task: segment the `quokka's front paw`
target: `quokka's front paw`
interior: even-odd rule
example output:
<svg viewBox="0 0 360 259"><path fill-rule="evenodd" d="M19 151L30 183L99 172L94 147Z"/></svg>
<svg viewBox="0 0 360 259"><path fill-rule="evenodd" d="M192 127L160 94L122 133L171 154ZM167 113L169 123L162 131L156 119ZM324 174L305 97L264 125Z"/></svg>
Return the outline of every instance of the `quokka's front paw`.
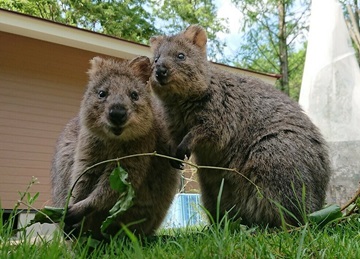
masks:
<svg viewBox="0 0 360 259"><path fill-rule="evenodd" d="M181 144L177 147L175 158L183 160L185 159L185 155L188 159L190 157L191 153L190 149L186 146ZM171 163L171 164L174 168L182 170L184 169L184 164L179 161L172 160Z"/></svg>
<svg viewBox="0 0 360 259"><path fill-rule="evenodd" d="M172 167L176 169L183 170L184 168L184 166L182 162L174 160L171 160L170 163Z"/></svg>
<svg viewBox="0 0 360 259"><path fill-rule="evenodd" d="M65 220L64 220L66 225L71 226L75 225L75 224L80 222L83 218L85 216L83 211L82 211L80 206L77 206L76 204L74 205L69 206L67 212L65 216Z"/></svg>

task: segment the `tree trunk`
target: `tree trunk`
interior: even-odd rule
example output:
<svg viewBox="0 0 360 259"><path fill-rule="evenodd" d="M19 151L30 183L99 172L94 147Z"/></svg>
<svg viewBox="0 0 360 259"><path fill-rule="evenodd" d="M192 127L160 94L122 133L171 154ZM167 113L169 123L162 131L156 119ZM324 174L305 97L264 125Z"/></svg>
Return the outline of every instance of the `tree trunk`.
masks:
<svg viewBox="0 0 360 259"><path fill-rule="evenodd" d="M282 91L289 95L289 77L288 52L287 45L286 38L287 40L286 29L285 19L286 15L286 5L285 0L280 0L278 1L279 23L279 30L278 34L279 44L279 56L280 70L282 77L280 80L280 85L281 91Z"/></svg>
<svg viewBox="0 0 360 259"><path fill-rule="evenodd" d="M354 10L355 10L354 12L356 24L354 24L354 25L358 31L360 31L359 22L358 4L358 0L354 0Z"/></svg>
<svg viewBox="0 0 360 259"><path fill-rule="evenodd" d="M358 0L354 0L354 12L355 24L353 25L357 31L358 32L360 32L359 19L359 13ZM357 61L358 61L358 64L360 64L360 51L359 47L357 48L355 48Z"/></svg>

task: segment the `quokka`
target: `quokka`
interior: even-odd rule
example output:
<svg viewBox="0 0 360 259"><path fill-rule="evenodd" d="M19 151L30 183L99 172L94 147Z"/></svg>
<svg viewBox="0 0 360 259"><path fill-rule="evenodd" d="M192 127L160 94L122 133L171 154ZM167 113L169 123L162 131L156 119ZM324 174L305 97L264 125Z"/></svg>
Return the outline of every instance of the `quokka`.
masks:
<svg viewBox="0 0 360 259"><path fill-rule="evenodd" d="M153 97L147 84L151 71L150 59L146 57L139 57L129 61L118 61L96 57L91 62L88 86L82 101L79 114L67 124L58 141L51 171L52 179L52 197L54 205L60 207L65 205L66 197L69 190L81 173L88 167L105 160L131 155L157 151L162 154L169 154L169 135L164 125L163 112L157 101ZM179 171L173 168L167 159L151 156L140 156L121 160L120 164L128 173L128 180L134 188L135 194L134 203L132 207L118 218L115 223L108 227L106 234L114 235L122 228L122 224L127 225L130 230L139 235L153 235L163 220L177 190L180 178ZM105 163L90 170L83 176L75 186L65 220L67 228L79 229L84 218L83 231L91 231L93 236L100 239L104 237L100 230L100 226L119 197L119 193L111 189L109 182L109 175L117 165L113 163Z"/></svg>
<svg viewBox="0 0 360 259"><path fill-rule="evenodd" d="M163 105L171 136L175 144L173 155L180 159L194 155L196 163L201 166L212 166L236 169L239 173L222 170L199 169L198 174L203 204L215 220L217 213L217 198L222 180L224 182L220 204L220 216L227 215L235 220L241 219L241 224L279 226L283 223L282 216L286 223L294 225L302 224L304 214L319 210L323 205L331 171L326 144L319 131L301 109L298 104L272 86L254 78L222 71L207 61L206 50L207 36L205 31L201 26L193 25L182 32L171 36L157 36L150 39L153 56L152 73L150 80L151 87ZM174 164L180 168L182 164ZM255 186L259 188L261 196Z"/></svg>

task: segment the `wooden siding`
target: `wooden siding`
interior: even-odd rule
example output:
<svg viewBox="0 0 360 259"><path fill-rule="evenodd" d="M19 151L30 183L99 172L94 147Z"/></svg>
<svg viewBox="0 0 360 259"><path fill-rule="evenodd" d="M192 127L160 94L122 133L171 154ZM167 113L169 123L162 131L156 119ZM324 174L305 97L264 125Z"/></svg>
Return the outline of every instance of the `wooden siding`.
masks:
<svg viewBox="0 0 360 259"><path fill-rule="evenodd" d="M41 193L34 207L39 208L51 204L50 187L50 166L57 137L69 119L76 115L79 109L81 99L87 83L87 77L86 72L89 67L89 60L98 54L90 52L7 33L0 32L0 165L0 190L1 208L12 209L19 198L19 192L24 192L33 175L39 182L30 189L31 194Z"/></svg>

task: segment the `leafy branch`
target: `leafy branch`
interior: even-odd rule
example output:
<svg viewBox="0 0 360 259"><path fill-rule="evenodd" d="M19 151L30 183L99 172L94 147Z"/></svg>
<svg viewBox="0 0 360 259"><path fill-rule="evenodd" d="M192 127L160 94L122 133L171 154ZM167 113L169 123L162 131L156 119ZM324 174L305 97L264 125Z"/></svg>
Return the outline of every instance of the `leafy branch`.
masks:
<svg viewBox="0 0 360 259"><path fill-rule="evenodd" d="M34 219L22 229L24 229L36 223L58 223L63 224L68 208L70 199L74 189L79 180L93 168L103 164L116 162L118 165L111 174L109 180L111 187L120 193L118 201L109 212L109 216L106 218L101 227L101 231L104 233L107 227L120 215L132 206L132 198L136 195L130 183L127 182L128 173L118 164L123 160L136 157L147 156L154 156L173 160L184 163L197 169L222 170L233 172L242 176L254 186L261 197L263 197L259 187L247 177L235 169L211 166L200 166L188 161L186 161L157 153L156 151L151 153L147 153L135 154L102 161L87 168L78 176L68 193L66 202L64 208L57 208L46 206L37 212Z"/></svg>
<svg viewBox="0 0 360 259"><path fill-rule="evenodd" d="M135 192L132 188L131 183L127 182L128 173L120 166L120 161L134 157L149 156L154 156L177 161L188 165L197 169L222 170L235 173L241 176L252 184L256 189L261 198L263 198L260 187L256 185L253 181L235 169L212 166L200 166L194 163L165 155L156 152L148 153L135 154L117 158L102 161L91 166L85 169L81 175L76 180L69 191L66 203L64 208L57 208L46 206L37 212L34 219L27 225L19 230L24 229L36 223L58 223L63 224L68 207L69 201L75 186L83 175L89 172L90 169L103 164L116 162L118 166L114 169L109 178L109 180L111 187L120 193L118 201L109 212L109 215L102 224L101 231L104 233L106 229L118 216L127 211L132 205L132 200L135 196ZM356 208L360 208L360 187L354 197L345 205L341 208L335 204L328 206L321 210L312 213L308 215L309 221L317 225L322 226L336 220L344 219L355 211ZM17 207L22 204L34 209L30 204L25 203L22 201L34 181L34 179L27 189L26 192L22 194L21 199L17 202ZM355 202L355 204L349 212L343 214L342 212ZM35 199L31 199L32 203Z"/></svg>

